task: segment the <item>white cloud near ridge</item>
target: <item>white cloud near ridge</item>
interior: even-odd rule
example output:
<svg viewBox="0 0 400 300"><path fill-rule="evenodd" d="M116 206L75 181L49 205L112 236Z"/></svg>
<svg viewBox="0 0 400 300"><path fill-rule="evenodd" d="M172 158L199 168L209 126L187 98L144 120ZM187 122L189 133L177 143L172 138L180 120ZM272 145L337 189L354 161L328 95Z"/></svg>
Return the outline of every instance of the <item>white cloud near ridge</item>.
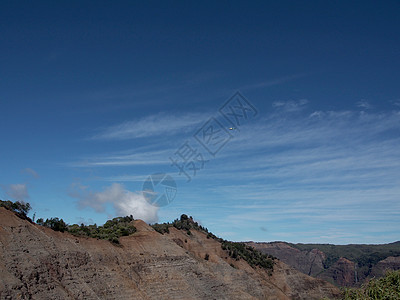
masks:
<svg viewBox="0 0 400 300"><path fill-rule="evenodd" d="M142 194L132 192L125 189L123 185L116 183L114 183L100 192L94 192L88 191L88 187L76 184L72 186L72 190L69 194L73 197L78 199L78 207L82 209L89 207L99 213L106 211L106 204L112 204L115 211L116 216L121 216L132 215L136 219L140 219L148 223L153 223L158 221L158 215L157 215L159 208L148 203Z"/></svg>

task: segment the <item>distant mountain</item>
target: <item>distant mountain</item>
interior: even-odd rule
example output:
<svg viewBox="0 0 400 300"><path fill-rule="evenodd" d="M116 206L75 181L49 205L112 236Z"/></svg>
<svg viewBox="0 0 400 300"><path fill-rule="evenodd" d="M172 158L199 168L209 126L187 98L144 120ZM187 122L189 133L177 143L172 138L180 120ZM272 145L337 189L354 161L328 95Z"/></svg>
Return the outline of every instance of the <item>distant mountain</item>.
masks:
<svg viewBox="0 0 400 300"><path fill-rule="evenodd" d="M294 244L282 242L259 243L249 242L245 243L264 253L267 253L275 256L284 262L305 274L328 281L338 286L350 287L351 286L359 286L367 280L373 277L382 277L388 269L395 270L400 270L400 241L392 243L379 245L369 245L357 244L343 245L321 244Z"/></svg>
<svg viewBox="0 0 400 300"><path fill-rule="evenodd" d="M306 299L337 298L340 293L339 289L323 280L310 277L296 270L277 259L264 255L241 243L231 243L217 238L194 223L191 218L183 218L173 225L159 224L156 230L140 220L131 221L132 233L126 236L118 235L118 242L104 240L101 235L96 238L84 236L75 236L68 232L55 231L22 218L11 211L0 206L0 299L186 299ZM95 230L99 234L103 234L105 229L112 228L108 225L99 229L81 227L82 231ZM58 229L66 230L64 225Z"/></svg>

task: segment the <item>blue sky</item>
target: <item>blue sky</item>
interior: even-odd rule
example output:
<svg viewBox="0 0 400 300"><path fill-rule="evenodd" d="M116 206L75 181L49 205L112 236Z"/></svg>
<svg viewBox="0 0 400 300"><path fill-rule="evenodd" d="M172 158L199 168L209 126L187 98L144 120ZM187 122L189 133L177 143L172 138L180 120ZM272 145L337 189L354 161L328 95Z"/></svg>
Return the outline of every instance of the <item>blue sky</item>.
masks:
<svg viewBox="0 0 400 300"><path fill-rule="evenodd" d="M149 222L173 220L183 213L189 214L217 235L230 240L275 241L333 243L381 243L399 240L400 202L400 24L398 1L310 1L301 3L294 1L265 2L229 1L212 2L176 1L167 2L95 1L2 1L0 5L0 198L31 202L37 217L61 217L69 223L103 223L109 218L123 214L132 214ZM153 173L168 173L177 183L177 195L170 204L159 208L148 204L141 193L144 180ZM193 137L211 117L220 122L231 139L213 156ZM186 142L206 161L189 182L170 161ZM221 115L219 110L238 90L258 113L251 112L235 129Z"/></svg>

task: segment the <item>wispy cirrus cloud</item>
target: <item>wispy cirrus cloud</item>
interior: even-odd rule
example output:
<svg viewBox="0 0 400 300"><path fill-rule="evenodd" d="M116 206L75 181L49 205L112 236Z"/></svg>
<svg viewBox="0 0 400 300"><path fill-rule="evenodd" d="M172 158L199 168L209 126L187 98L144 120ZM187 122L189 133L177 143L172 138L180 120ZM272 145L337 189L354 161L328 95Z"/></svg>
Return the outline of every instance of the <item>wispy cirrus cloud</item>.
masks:
<svg viewBox="0 0 400 300"><path fill-rule="evenodd" d="M357 102L357 106L363 109L369 110L370 109L373 107L368 101L365 100L361 100Z"/></svg>
<svg viewBox="0 0 400 300"><path fill-rule="evenodd" d="M400 116L399 112L375 113L361 113L354 111L329 111L307 112L307 100L285 102L277 107L290 107L266 116L253 125L241 129L241 133L234 138L226 147L230 151L222 151L196 176L203 177L215 176L228 178L237 174L246 174L246 178L269 178L273 176L280 178L300 176L304 173L302 177L303 182L308 179L321 182L325 177L327 181L337 178L343 179L351 177L360 179L366 178L362 173L369 169L373 169L377 172L368 174L378 174L378 169L388 172L397 167L399 141L395 135L387 135L387 133L399 130L399 122ZM163 165L170 164L168 158L177 149L161 143L156 148L164 150L136 150L131 153L111 154L87 158L74 166L128 166ZM136 181L138 174L131 174L127 176L119 176L120 179L132 180ZM241 164L230 164L226 161L243 161L243 157L246 161ZM330 169L330 174L321 174ZM305 110L300 114L292 113ZM188 133L188 139L192 136Z"/></svg>
<svg viewBox="0 0 400 300"><path fill-rule="evenodd" d="M195 126L200 124L202 122L209 116L208 114L194 113L186 113L172 114L160 113L158 114L152 115L136 120L128 121L106 128L101 129L99 133L95 134L91 139L100 140L121 140L141 138L163 136L170 136L179 133L187 133L194 130Z"/></svg>
<svg viewBox="0 0 400 300"><path fill-rule="evenodd" d="M333 188L347 190L351 188L379 188L383 189L398 184L400 176L400 139L394 132L400 132L400 117L399 113L374 114L367 116L353 112L343 113L324 113L324 118L316 120L309 120L306 114L295 117L282 123L274 118L267 121L264 125L258 124L231 144L220 165L217 160L213 168L205 174L209 178L235 178L240 173L242 178L254 181L263 180L274 183L274 186L292 186L298 189L306 187L316 189ZM245 157L241 154L246 153Z"/></svg>
<svg viewBox="0 0 400 300"><path fill-rule="evenodd" d="M79 161L68 163L69 166L76 167L117 167L132 166L155 165L160 165L168 163L168 155L172 154L172 149L168 149L164 150L146 150L148 151L138 150L133 151L130 153L116 153L86 157Z"/></svg>

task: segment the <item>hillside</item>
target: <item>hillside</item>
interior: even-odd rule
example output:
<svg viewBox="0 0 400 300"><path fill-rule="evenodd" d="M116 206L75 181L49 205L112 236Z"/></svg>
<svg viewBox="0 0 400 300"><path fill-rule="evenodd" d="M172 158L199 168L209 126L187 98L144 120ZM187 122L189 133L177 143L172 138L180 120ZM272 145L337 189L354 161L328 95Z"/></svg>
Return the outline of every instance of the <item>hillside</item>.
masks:
<svg viewBox="0 0 400 300"><path fill-rule="evenodd" d="M297 271L280 261L275 261L272 274L259 267L252 267L242 259L232 259L217 240L210 238L203 232L192 229L190 235L184 230L170 228L168 234L161 234L140 220L132 221L137 231L129 236L121 237L119 245L103 240L85 237L77 237L65 232L57 232L22 219L4 208L0 208L0 275L0 299L231 299L318 299L338 296L339 290L325 281L312 278Z"/></svg>
<svg viewBox="0 0 400 300"><path fill-rule="evenodd" d="M400 242L380 245L364 245L360 244L346 245L316 244L294 244L282 242L262 243L256 243L250 242L246 243L264 253L272 254L284 262L305 274L318 278L323 279L336 285L348 287L353 286L359 286L373 277L382 277L388 269L393 270L400 270Z"/></svg>

